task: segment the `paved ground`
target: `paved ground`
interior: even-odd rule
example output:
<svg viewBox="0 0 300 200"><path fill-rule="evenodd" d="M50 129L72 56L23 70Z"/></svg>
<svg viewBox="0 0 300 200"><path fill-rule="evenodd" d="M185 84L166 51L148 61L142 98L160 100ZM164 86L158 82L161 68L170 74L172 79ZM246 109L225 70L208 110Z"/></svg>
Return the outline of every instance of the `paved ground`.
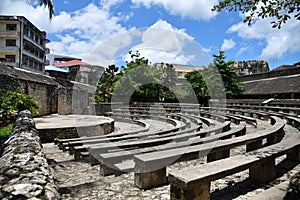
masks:
<svg viewBox="0 0 300 200"><path fill-rule="evenodd" d="M103 200L108 199L157 199L169 199L170 186L166 186L144 191L135 187L133 179L133 173L126 174L116 177L112 176L104 177L100 176L98 170L98 166L91 167L87 162L83 161L78 162L74 161L72 156L67 153L60 150L53 144L44 144L44 152L54 170L55 174L56 183L59 187L62 194L62 199L90 199L99 199ZM282 184L289 179L295 172L300 170L300 164L293 162L288 162L282 157L275 160L278 165L278 171L280 175L277 179L266 185L260 185L252 183L248 178L248 171L244 171L219 180L213 181L211 185L211 199L221 200L238 199L236 200L249 199L267 199L273 195L283 195L282 189L286 185ZM168 172L175 168L180 168L205 162L203 158L191 161L177 163L167 168ZM249 132L252 132L266 128L269 125L265 122L261 121L256 129L251 126L247 127ZM122 131L133 128L130 124L116 123L117 131ZM238 154L246 152L244 148L234 148L231 153ZM152 128L162 128L164 122L151 122L156 125ZM291 131L296 131L291 127L286 125L285 130L287 135ZM260 196L255 195L260 194Z"/></svg>
<svg viewBox="0 0 300 200"><path fill-rule="evenodd" d="M106 122L110 122L113 120L110 118L102 116L88 115L63 115L51 114L53 115L41 116L43 117L34 118L34 120L36 124L37 129L61 128L72 127L79 127L84 126L82 127L101 124Z"/></svg>

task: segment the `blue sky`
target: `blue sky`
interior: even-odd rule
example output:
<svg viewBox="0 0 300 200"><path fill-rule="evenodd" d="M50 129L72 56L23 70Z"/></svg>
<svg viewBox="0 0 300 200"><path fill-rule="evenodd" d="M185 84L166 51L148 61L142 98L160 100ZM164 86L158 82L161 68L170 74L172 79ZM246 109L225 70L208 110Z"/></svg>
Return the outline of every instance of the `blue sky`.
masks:
<svg viewBox="0 0 300 200"><path fill-rule="evenodd" d="M204 59L218 53L220 49L225 50L227 58L239 61L246 60L267 60L271 68L284 64L291 64L300 61L300 23L295 20L291 20L280 29L272 29L270 23L271 19L258 19L250 26L242 23L242 13L221 13L221 15L210 11L217 0L111 0L53 0L55 7L55 16L49 22L47 10L43 7L26 3L26 0L0 0L0 14L19 15L24 15L38 27L47 32L47 36L51 41L48 46L53 53L78 57L89 63L103 65L118 63L129 57L127 53L129 49L139 50L143 56L147 57L153 62L167 62L171 63L200 65L206 63ZM208 55L201 55L204 51Z"/></svg>

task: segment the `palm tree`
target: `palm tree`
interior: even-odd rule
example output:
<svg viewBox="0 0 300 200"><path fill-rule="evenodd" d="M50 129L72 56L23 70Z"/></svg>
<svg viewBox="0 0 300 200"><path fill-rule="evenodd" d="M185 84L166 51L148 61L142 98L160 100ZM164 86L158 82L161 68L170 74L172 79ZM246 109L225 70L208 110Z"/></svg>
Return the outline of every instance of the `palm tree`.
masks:
<svg viewBox="0 0 300 200"><path fill-rule="evenodd" d="M30 1L34 2L36 1L40 3L40 5L43 5L48 7L49 13L49 19L52 19L54 12L54 6L52 0L32 0Z"/></svg>

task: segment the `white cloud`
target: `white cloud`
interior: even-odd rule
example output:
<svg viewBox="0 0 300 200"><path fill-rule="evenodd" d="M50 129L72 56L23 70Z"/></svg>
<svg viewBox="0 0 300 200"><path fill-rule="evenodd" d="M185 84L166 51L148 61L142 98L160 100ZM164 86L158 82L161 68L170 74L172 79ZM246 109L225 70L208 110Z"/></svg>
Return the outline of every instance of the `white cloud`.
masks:
<svg viewBox="0 0 300 200"><path fill-rule="evenodd" d="M147 8L149 8L154 5L155 6L160 6L162 7L171 14L174 15L180 16L184 18L188 18L198 20L204 20L208 21L209 20L217 15L217 13L211 11L212 7L218 3L218 1L216 0L131 0L134 4L139 5L137 6L142 5L146 7Z"/></svg>
<svg viewBox="0 0 300 200"><path fill-rule="evenodd" d="M266 42L266 46L262 50L260 56L263 59L278 59L282 58L285 54L294 53L300 50L300 39L299 35L300 31L300 25L298 21L294 19L289 20L286 24L283 25L281 29L277 29L272 28L270 22L275 19L267 18L269 19L259 19L255 21L253 25L249 26L241 22L232 26L228 29L228 33L237 33L238 36L246 40L253 40L251 39L261 40Z"/></svg>
<svg viewBox="0 0 300 200"><path fill-rule="evenodd" d="M48 16L49 16L48 12L49 13L47 8L43 6L38 6L34 7L26 1L22 0L1 0L0 3L0 14L3 15L9 15L24 16L34 24L34 25L43 30L47 30L47 26L49 22Z"/></svg>
<svg viewBox="0 0 300 200"><path fill-rule="evenodd" d="M229 50L235 47L236 43L231 39L224 39L223 42L221 49L225 51L228 50Z"/></svg>
<svg viewBox="0 0 300 200"><path fill-rule="evenodd" d="M249 49L249 47L244 47L240 48L238 52L237 51L237 56L239 56Z"/></svg>
<svg viewBox="0 0 300 200"><path fill-rule="evenodd" d="M164 62L201 65L207 63L207 52L194 41L194 38L187 34L185 29L179 29L175 28L169 23L163 20L159 20L147 29L141 30L132 29L128 30L119 23L131 17L131 14L125 16L121 13L114 16L110 12L110 7L122 2L124 0L115 0L111 1L105 0L101 0L99 7L94 4L90 4L83 8L73 12L65 12L57 13L50 22L48 18L48 10L43 6L32 7L32 5L26 4L24 0L0 0L0 14L14 14L23 15L39 28L56 37L47 46L54 49L54 54L59 54L83 58L83 60L92 64L100 64L106 66L117 62L124 59L130 49L137 49L151 60L151 62ZM182 9L187 12L188 6ZM199 6L199 2L192 6ZM183 5L183 0L179 2Z"/></svg>
<svg viewBox="0 0 300 200"><path fill-rule="evenodd" d="M204 49L194 41L194 38L187 34L184 29L177 29L167 22L162 20L159 20L147 29L132 29L114 36L99 45L95 51L91 53L88 57L90 63L103 63L104 66L126 60L130 61L131 59L128 53L131 49L134 52L139 51L141 55L149 59L153 63L159 62L183 64L191 64L198 65L210 63L209 57Z"/></svg>
<svg viewBox="0 0 300 200"><path fill-rule="evenodd" d="M23 0L0 0L0 14L15 15L23 15L35 25L42 30L54 35L58 38L48 44L48 47L53 48L55 54L60 54L84 58L88 52L90 52L104 40L112 35L125 30L125 29L120 23L120 21L129 19L128 17L121 14L114 16L110 13L109 8L117 3L121 2L123 0L116 0L112 1L102 0L99 7L92 3L81 9L73 12L62 12L55 15L51 21L48 18L48 10L43 6L38 6L34 7Z"/></svg>
<svg viewBox="0 0 300 200"><path fill-rule="evenodd" d="M100 0L100 4L101 6L104 10L108 10L113 6L118 4L123 3L124 0Z"/></svg>

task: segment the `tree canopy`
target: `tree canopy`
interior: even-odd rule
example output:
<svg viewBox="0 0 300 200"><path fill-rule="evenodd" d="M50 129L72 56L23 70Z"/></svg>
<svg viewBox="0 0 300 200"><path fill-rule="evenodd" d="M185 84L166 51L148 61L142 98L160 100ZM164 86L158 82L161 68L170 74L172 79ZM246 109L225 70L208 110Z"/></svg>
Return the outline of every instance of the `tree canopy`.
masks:
<svg viewBox="0 0 300 200"><path fill-rule="evenodd" d="M195 70L186 74L185 76L194 90L199 100L210 95L215 92L214 97L218 97L222 98L221 94L217 94L220 93L225 92L227 98L232 98L238 95L242 88L241 83L237 81L236 67L233 60L225 61L226 57L224 51L219 51L219 55L213 54L214 60L209 66L205 67L201 70ZM221 79L218 76L220 73Z"/></svg>
<svg viewBox="0 0 300 200"><path fill-rule="evenodd" d="M274 17L277 19L271 22L273 28L281 28L282 24L287 22L292 17L296 19L296 20L300 20L300 0L246 0L248 1L242 0L222 0L217 4L211 10L220 12L221 11L239 11L245 14L244 22L250 24L254 21L255 17L265 18L270 17Z"/></svg>
<svg viewBox="0 0 300 200"><path fill-rule="evenodd" d="M130 96L131 101L162 101L160 100L174 101L176 100L176 96L172 90L175 86L177 75L172 65L168 64L160 63L151 66L149 60L141 56L139 52L129 52L132 60L129 63L127 60L125 68L123 65L120 69L114 65L109 66L104 73L100 79L96 90L95 99L98 104L105 101L110 101L113 95L120 97L121 96Z"/></svg>
<svg viewBox="0 0 300 200"><path fill-rule="evenodd" d="M31 0L32 3L37 2L41 5L43 5L47 6L47 7L49 11L49 19L52 19L54 12L54 5L52 0Z"/></svg>

